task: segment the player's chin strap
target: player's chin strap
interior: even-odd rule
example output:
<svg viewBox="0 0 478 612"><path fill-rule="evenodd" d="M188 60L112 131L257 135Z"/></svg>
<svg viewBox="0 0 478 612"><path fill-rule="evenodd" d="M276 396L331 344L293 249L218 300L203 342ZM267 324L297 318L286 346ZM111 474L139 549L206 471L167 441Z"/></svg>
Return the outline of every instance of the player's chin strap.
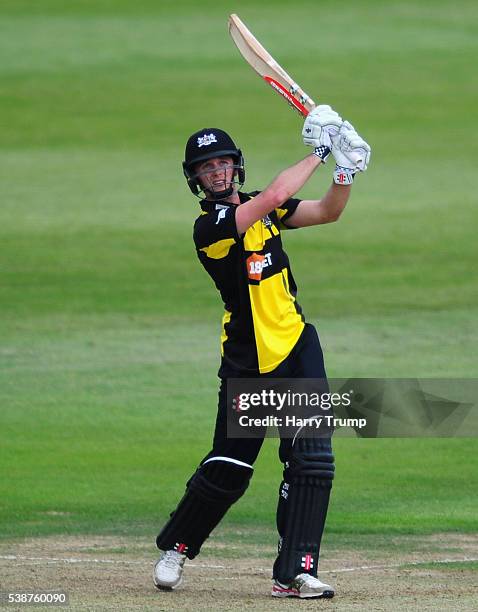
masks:
<svg viewBox="0 0 478 612"><path fill-rule="evenodd" d="M207 195L208 199L218 200L222 200L231 196L234 192L234 186L233 188L234 181L232 181L227 189L224 190L219 192L218 191L214 192L207 191L203 192Z"/></svg>
<svg viewBox="0 0 478 612"><path fill-rule="evenodd" d="M234 194L234 187L236 184L238 192L242 187L245 181L235 180L239 174L239 170L243 167L239 165L233 165L235 171L233 179L229 184L229 187L225 190L213 192L198 186L197 178L201 175L197 174L192 177L197 187L195 194L199 199L206 199L216 201L224 200ZM226 170L224 170L224 178L226 175ZM227 183L225 179L223 183Z"/></svg>

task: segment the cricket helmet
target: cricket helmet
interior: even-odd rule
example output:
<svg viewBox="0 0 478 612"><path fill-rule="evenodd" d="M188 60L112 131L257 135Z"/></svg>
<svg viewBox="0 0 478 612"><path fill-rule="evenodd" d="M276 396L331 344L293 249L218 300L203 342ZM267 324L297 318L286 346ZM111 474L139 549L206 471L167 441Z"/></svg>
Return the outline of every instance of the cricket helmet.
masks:
<svg viewBox="0 0 478 612"><path fill-rule="evenodd" d="M204 128L191 135L187 142L185 152L185 159L182 164L184 174L187 180L188 185L194 195L198 195L202 188L198 180L197 174L193 171L196 164L216 157L227 156L231 156L234 161L234 167L237 174L238 182L242 185L245 181L245 177L244 160L240 149L238 149L231 137L223 130L216 128ZM232 185L226 191L216 195L219 197L227 197L232 194Z"/></svg>

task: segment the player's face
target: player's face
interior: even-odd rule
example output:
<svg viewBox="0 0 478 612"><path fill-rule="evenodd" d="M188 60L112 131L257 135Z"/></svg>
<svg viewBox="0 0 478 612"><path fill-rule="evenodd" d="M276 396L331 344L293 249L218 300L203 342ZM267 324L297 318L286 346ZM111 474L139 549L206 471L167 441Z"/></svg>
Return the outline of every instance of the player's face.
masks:
<svg viewBox="0 0 478 612"><path fill-rule="evenodd" d="M233 158L229 156L223 156L204 161L198 164L195 169L196 174L202 185L204 190L212 193L225 191L233 181L235 170L233 166L234 162Z"/></svg>

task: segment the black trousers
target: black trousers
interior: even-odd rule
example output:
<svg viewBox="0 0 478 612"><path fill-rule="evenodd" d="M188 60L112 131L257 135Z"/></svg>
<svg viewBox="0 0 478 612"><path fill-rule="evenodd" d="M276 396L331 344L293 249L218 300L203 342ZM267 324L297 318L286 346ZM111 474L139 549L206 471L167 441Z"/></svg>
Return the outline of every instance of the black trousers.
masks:
<svg viewBox="0 0 478 612"><path fill-rule="evenodd" d="M326 379L326 374L322 350L317 332L314 326L307 323L297 343L289 355L278 367L268 374L259 375L263 378L315 378ZM201 463L214 456L223 456L247 463L252 466L258 455L263 444L264 438L227 438L227 378L222 378L219 391L218 411L212 449L204 458ZM287 461L291 449L292 439L288 438L280 441L279 456L282 462ZM231 373L231 378L252 377L239 371ZM331 448L330 439L322 441Z"/></svg>

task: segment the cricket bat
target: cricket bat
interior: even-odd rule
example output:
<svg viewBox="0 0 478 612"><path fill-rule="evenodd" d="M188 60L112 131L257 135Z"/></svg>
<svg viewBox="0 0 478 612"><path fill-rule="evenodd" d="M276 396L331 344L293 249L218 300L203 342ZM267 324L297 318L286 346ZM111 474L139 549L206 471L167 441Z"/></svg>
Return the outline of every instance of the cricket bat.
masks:
<svg viewBox="0 0 478 612"><path fill-rule="evenodd" d="M300 114L305 117L317 105L310 97L289 75L274 59L255 37L236 14L231 14L228 22L230 34L243 57L256 72Z"/></svg>
<svg viewBox="0 0 478 612"><path fill-rule="evenodd" d="M268 84L289 103L289 105L305 117L317 106L313 100L291 77L274 59L255 37L236 14L231 14L228 21L230 35L243 57L248 63L263 79ZM354 153L350 156L357 164L361 159L360 155Z"/></svg>

